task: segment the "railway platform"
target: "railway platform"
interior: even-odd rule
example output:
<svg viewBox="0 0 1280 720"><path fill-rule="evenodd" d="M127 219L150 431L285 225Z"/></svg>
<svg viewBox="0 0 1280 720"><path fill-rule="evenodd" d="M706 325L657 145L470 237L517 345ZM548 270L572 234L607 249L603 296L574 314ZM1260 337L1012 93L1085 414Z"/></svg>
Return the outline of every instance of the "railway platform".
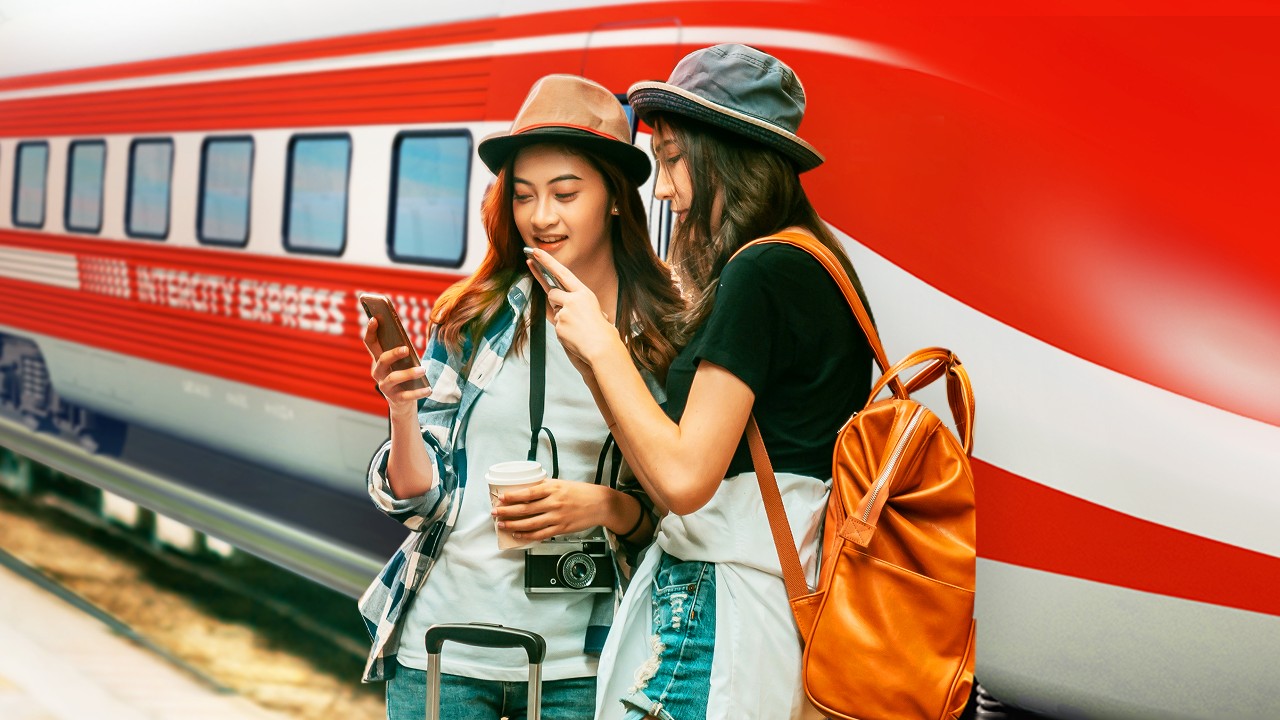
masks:
<svg viewBox="0 0 1280 720"><path fill-rule="evenodd" d="M178 720L286 720L285 716L263 709L244 698L201 681L99 617L43 586L38 579L0 562L0 718L7 720Z"/></svg>

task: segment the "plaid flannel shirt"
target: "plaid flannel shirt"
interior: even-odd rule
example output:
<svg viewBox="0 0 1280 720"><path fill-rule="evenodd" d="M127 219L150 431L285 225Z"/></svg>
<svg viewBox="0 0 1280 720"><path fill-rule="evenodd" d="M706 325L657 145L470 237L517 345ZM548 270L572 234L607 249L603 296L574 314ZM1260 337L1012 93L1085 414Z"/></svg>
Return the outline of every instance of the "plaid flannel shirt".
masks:
<svg viewBox="0 0 1280 720"><path fill-rule="evenodd" d="M525 277L508 290L507 304L485 330L477 348L466 338L460 352L450 352L433 330L424 357L431 394L420 402L418 416L423 439L440 481L424 495L401 499L394 496L385 475L390 447L389 439L374 455L368 474L368 492L377 507L412 531L357 603L373 642L362 680L366 682L384 681L394 673L400 630L404 614L432 568L458 517L467 476L465 441L470 412L490 380L496 376L512 344L518 324L528 313L532 279ZM613 594L597 594L584 641L584 653L599 654L623 588L618 583ZM648 513L653 505L633 481L625 491L637 497ZM652 391L657 385L646 376Z"/></svg>

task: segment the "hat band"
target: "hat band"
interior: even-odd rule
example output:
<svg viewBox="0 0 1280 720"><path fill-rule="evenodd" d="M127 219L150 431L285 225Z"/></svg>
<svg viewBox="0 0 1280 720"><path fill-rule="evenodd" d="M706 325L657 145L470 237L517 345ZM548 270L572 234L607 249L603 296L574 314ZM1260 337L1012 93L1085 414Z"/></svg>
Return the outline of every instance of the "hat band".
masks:
<svg viewBox="0 0 1280 720"><path fill-rule="evenodd" d="M565 128L579 130L607 139L619 142L623 142L618 138L603 131L584 126L567 123L557 122L548 122L529 125L513 131L510 135L517 135L525 133L529 131L544 128Z"/></svg>
<svg viewBox="0 0 1280 720"><path fill-rule="evenodd" d="M776 123L717 102L681 87L667 83L649 81L633 84L629 90L628 95L633 107L639 107L641 100L632 96L645 91L655 91L660 94L665 94L686 100L714 113L743 122L770 133L774 136L789 142L795 146L813 155L820 164L826 160L813 146L793 132ZM642 115L644 110L638 110Z"/></svg>

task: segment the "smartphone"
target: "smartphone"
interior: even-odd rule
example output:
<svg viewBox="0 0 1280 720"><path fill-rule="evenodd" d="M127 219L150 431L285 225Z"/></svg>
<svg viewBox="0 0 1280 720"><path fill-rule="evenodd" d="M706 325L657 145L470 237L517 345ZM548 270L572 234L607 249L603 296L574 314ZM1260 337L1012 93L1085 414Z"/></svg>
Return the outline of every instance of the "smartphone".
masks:
<svg viewBox="0 0 1280 720"><path fill-rule="evenodd" d="M534 248L526 246L523 249L526 256L533 261L534 265L538 270L550 288L555 289L561 289L561 285L555 277L533 254Z"/></svg>
<svg viewBox="0 0 1280 720"><path fill-rule="evenodd" d="M409 355L394 362L391 367L392 371L410 369L421 365L420 356L412 344L391 300L386 295L375 293L359 293L358 299L366 314L378 320L377 331L378 341L384 351L400 346L409 347ZM418 389L427 388L425 377L416 377L407 384L408 389Z"/></svg>

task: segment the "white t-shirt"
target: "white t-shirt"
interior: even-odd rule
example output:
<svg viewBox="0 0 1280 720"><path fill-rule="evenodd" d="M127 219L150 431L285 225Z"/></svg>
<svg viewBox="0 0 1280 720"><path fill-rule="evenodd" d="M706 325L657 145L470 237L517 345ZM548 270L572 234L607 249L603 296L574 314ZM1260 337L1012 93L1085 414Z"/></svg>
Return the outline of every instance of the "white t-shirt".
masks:
<svg viewBox="0 0 1280 720"><path fill-rule="evenodd" d="M467 481L457 524L443 547L439 558L407 612L396 658L401 665L426 669L425 632L434 623L488 622L538 632L547 642L547 653L542 672L543 680L555 680L596 675L597 659L582 652L595 594L581 592L530 594L524 592L524 549L499 551L484 476L486 469L497 462L526 459L529 446L529 343L519 355L509 352L500 370L474 406L466 434ZM543 425L555 434L561 479L593 483L602 443L609 432L592 397L548 321L546 344L546 387ZM446 643L441 654L442 672L486 680L519 681L528 679L527 657L522 649L490 649ZM552 469L550 442L542 434L537 457L550 476Z"/></svg>

